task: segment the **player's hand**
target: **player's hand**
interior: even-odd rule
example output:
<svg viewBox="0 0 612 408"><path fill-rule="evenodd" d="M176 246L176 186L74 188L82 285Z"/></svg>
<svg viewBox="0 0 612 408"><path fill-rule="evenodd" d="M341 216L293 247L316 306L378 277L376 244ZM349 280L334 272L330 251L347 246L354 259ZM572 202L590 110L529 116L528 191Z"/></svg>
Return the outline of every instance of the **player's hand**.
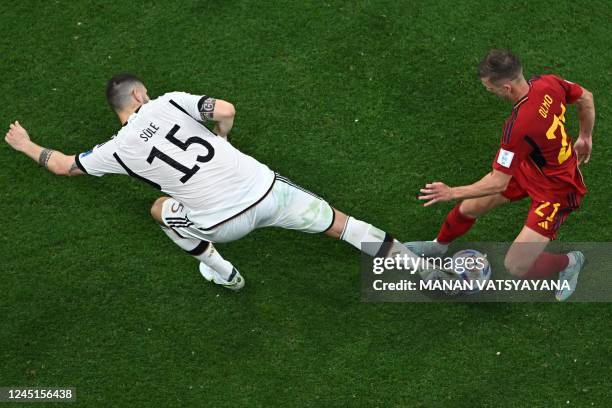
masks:
<svg viewBox="0 0 612 408"><path fill-rule="evenodd" d="M425 188L424 188L419 191L423 194L418 197L419 201L420 200L426 201L424 206L429 206L438 202L449 201L453 199L451 189L452 188L441 182L433 182L435 183L426 184Z"/></svg>
<svg viewBox="0 0 612 408"><path fill-rule="evenodd" d="M577 140L574 145L574 149L576 153L579 165L583 163L587 164L589 162L592 149L592 137L586 137L580 136Z"/></svg>
<svg viewBox="0 0 612 408"><path fill-rule="evenodd" d="M13 148L18 151L23 151L27 145L30 141L30 138L26 130L16 121L9 126L9 129L5 137L5 141Z"/></svg>

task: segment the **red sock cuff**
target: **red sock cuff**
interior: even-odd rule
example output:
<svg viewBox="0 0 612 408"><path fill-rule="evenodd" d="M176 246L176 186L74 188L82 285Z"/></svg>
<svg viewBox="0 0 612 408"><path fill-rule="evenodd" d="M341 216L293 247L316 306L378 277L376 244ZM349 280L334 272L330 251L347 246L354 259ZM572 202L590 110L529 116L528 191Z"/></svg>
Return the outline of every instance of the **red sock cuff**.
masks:
<svg viewBox="0 0 612 408"><path fill-rule="evenodd" d="M461 213L459 209L461 203L458 203L448 214L443 224L437 237L438 242L447 244L453 241L457 238L467 233L474 223L475 223L476 219Z"/></svg>
<svg viewBox="0 0 612 408"><path fill-rule="evenodd" d="M569 265L569 258L567 254L555 254L543 252L538 257L527 273L520 278L526 279L543 279L548 278L564 270Z"/></svg>
<svg viewBox="0 0 612 408"><path fill-rule="evenodd" d="M472 224L474 223L476 219L468 216L464 214L460 211L460 204L457 204L453 209L456 213L455 215L457 219L458 220L463 223L468 223Z"/></svg>

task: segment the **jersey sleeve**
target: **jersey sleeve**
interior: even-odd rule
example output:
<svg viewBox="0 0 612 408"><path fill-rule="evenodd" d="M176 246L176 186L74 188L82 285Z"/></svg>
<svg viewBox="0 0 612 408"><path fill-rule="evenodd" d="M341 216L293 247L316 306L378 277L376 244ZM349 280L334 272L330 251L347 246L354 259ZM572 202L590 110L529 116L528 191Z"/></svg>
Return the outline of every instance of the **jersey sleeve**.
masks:
<svg viewBox="0 0 612 408"><path fill-rule="evenodd" d="M502 137L501 145L496 155L493 164L493 169L500 171L511 176L521 163L532 151L532 147L525 139L522 127L515 116L514 120L511 119L506 125Z"/></svg>
<svg viewBox="0 0 612 408"><path fill-rule="evenodd" d="M116 152L116 144L113 138L102 144L96 146L91 150L75 155L75 162L80 170L87 174L99 177L105 174L127 174L126 170L119 164L114 155Z"/></svg>
<svg viewBox="0 0 612 408"><path fill-rule="evenodd" d="M577 99L581 97L583 92L583 88L580 85L553 75L553 77L561 86L565 92L566 102L570 104L574 103Z"/></svg>
<svg viewBox="0 0 612 408"><path fill-rule="evenodd" d="M211 113L214 108L214 99L206 95L196 95L184 92L173 92L168 94L167 95L171 101L186 113L198 121L202 121L206 119L202 114L207 112Z"/></svg>

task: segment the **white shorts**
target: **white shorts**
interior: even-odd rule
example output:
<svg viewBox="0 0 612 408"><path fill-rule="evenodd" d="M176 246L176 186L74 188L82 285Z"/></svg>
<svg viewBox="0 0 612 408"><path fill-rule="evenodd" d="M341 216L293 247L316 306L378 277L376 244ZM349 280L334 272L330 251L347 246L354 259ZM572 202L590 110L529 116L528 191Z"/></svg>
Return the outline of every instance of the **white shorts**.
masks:
<svg viewBox="0 0 612 408"><path fill-rule="evenodd" d="M165 200L162 211L162 219L166 225L182 236L218 243L236 241L257 228L270 227L278 227L312 233L319 233L327 230L332 226L334 219L334 211L326 201L312 193L298 186L280 175L276 175L275 181L269 192L256 204L245 211L212 228L206 229L198 222L197 213L183 205L178 201L172 198Z"/></svg>

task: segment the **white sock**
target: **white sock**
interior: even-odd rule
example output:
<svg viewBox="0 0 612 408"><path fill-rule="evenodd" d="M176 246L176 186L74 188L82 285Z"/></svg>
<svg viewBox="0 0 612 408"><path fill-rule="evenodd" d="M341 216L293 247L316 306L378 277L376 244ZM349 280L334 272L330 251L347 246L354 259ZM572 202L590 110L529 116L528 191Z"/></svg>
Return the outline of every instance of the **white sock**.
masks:
<svg viewBox="0 0 612 408"><path fill-rule="evenodd" d="M221 277L227 281L231 281L237 272L237 271L231 263L223 258L213 245L211 242L204 252L200 256L196 256L196 258L210 267L216 271Z"/></svg>
<svg viewBox="0 0 612 408"><path fill-rule="evenodd" d="M385 243L389 246L393 243L393 253L407 254L410 258L419 258L389 234L379 229L372 225L356 219L352 217L348 217L346 224L342 233L340 239L349 243L361 251L373 257L387 256L387 253L381 253L381 249L387 249ZM367 245L361 245L364 243L370 243ZM371 244L376 242L378 245Z"/></svg>
<svg viewBox="0 0 612 408"><path fill-rule="evenodd" d="M213 269L225 280L231 280L235 269L231 263L223 258L210 242L192 238L186 238L181 236L170 228L161 225L162 231L176 244L181 248L200 261L204 263Z"/></svg>

